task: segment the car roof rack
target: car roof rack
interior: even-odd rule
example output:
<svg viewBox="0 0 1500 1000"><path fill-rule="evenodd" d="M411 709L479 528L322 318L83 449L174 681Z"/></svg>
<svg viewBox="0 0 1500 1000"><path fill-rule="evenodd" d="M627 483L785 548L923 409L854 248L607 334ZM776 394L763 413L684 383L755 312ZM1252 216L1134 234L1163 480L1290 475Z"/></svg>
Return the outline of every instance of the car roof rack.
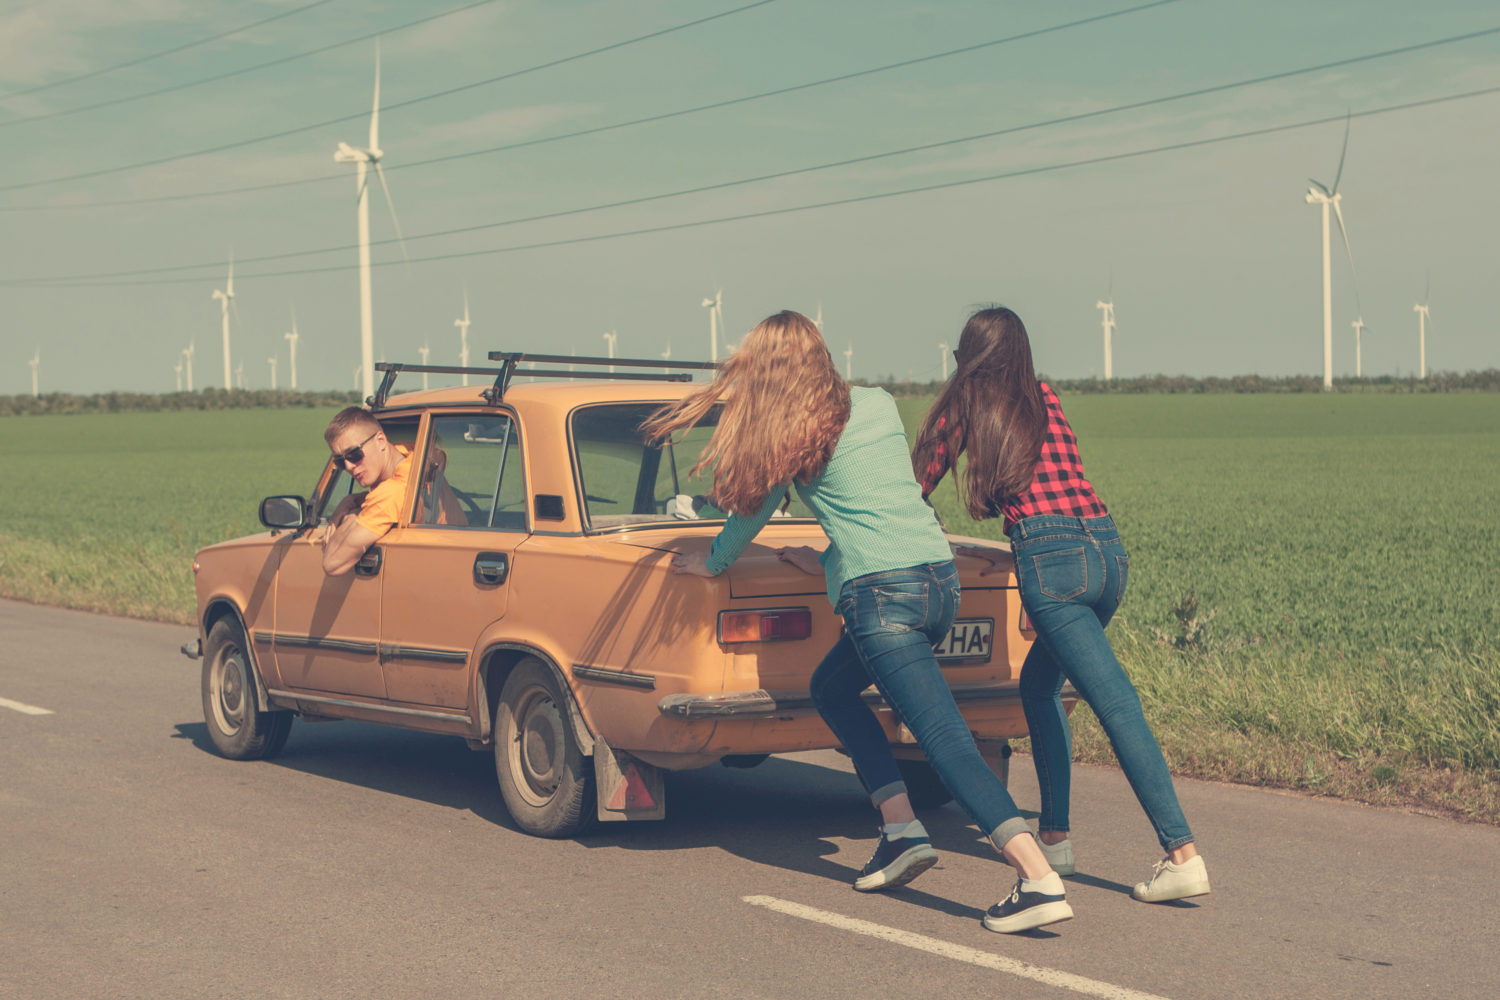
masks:
<svg viewBox="0 0 1500 1000"><path fill-rule="evenodd" d="M676 362L660 359L651 360L643 359L584 357L516 352L490 351L489 360L502 362L499 368L415 364L396 362L379 362L373 367L384 375L375 393L366 402L373 411L386 406L398 375L403 372L436 374L479 375L492 380L492 384L482 392L482 398L491 405L499 404L513 376L560 378L684 382L691 381L693 371L718 369L721 365L715 362ZM518 369L522 362L547 365L569 365L570 369ZM610 370L616 368L680 369L675 372L621 372Z"/></svg>

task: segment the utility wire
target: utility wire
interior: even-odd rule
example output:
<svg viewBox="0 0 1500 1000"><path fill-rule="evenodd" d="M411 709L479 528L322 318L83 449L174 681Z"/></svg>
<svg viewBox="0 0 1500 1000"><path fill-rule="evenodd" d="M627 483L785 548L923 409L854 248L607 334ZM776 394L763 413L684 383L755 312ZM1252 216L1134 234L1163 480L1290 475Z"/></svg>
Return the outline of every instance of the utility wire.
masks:
<svg viewBox="0 0 1500 1000"><path fill-rule="evenodd" d="M748 4L582 52L559 58L494 77L405 101L383 106L383 112L402 108L518 77L530 73L558 66L670 34L770 4L777 0L757 0ZM244 147L271 140L304 133L329 126L364 118L369 112L359 112L270 134L238 140L217 146L125 165L68 175L0 186L0 191L18 190L74 181L150 167Z"/></svg>
<svg viewBox="0 0 1500 1000"><path fill-rule="evenodd" d="M172 55L260 27L273 22L302 13L330 2L332 0L316 0L303 6L272 15L260 20L171 48L141 56L116 64L0 96L0 100L7 100L82 81Z"/></svg>
<svg viewBox="0 0 1500 1000"><path fill-rule="evenodd" d="M1031 31L795 85L561 134L386 166L386 171L408 169L571 139L647 124L811 89L973 52L1174 3L1179 0L1154 0L1152 2ZM0 206L0 212L108 207L142 203L185 200L261 191L344 179L345 173L339 172L292 180L208 191L54 206Z"/></svg>
<svg viewBox="0 0 1500 1000"><path fill-rule="evenodd" d="M806 204L649 227L524 244L411 258L407 264L427 263L592 243L645 235L651 235L877 201L980 184L1203 147L1216 144L1430 106L1500 93L1500 85L1466 92L1250 130L1219 136L1014 170L977 177ZM199 277L122 281L64 281L38 285L38 279L0 280L0 285L51 287L104 287L198 283L208 279ZM354 271L358 265L334 265L322 267L246 274L241 280ZM371 267L385 267L404 263L395 260L373 262Z"/></svg>
<svg viewBox="0 0 1500 1000"><path fill-rule="evenodd" d="M396 26L366 33L362 35L254 65L164 87L151 91L118 97L88 105L26 117L18 117L0 123L0 129L16 125L37 122L118 105L187 89L273 67L406 30L495 2L495 0L477 0L471 3Z"/></svg>
<svg viewBox="0 0 1500 1000"><path fill-rule="evenodd" d="M942 148L1027 131L1067 124L1245 87L1471 39L1500 32L1498 27L1350 58L1108 107L939 141L673 191L413 235L405 237L405 243L472 233L491 229L637 205L784 178ZM93 279L152 275L223 267L223 260L196 264L174 265L29 280L39 281ZM242 265L354 250L355 243L335 246L240 258ZM372 247L401 242L396 238L370 241Z"/></svg>

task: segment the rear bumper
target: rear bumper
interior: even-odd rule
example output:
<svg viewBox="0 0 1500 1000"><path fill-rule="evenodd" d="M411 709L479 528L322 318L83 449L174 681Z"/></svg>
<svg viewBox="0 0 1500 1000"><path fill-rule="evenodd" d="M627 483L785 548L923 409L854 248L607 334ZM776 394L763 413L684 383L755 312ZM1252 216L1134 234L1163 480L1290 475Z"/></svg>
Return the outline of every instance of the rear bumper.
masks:
<svg viewBox="0 0 1500 1000"><path fill-rule="evenodd" d="M658 703L659 713L670 718L688 720L795 718L816 713L816 707L807 691L771 691L756 689L702 694L684 693L665 696ZM958 705L1019 705L1020 700L1018 680L1000 682L952 685L951 690ZM872 688L863 693L864 701L877 709L886 707L879 693ZM1076 701L1078 695L1071 685L1065 685L1062 692L1063 701Z"/></svg>

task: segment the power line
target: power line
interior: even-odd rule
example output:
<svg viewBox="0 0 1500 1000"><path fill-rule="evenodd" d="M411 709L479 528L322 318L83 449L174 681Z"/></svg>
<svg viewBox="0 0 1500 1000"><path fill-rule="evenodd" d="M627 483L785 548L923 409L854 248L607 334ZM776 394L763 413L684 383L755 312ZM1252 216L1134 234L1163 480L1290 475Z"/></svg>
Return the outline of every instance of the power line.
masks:
<svg viewBox="0 0 1500 1000"><path fill-rule="evenodd" d="M748 177L609 202L407 236L405 242L469 234L485 230L643 204L864 163L1081 121L1285 79L1499 33L1500 26L1450 37L1286 71L1038 121L965 136ZM41 282L140 276L223 267L224 261L208 262L25 280ZM356 245L343 245L241 258L242 265L354 250ZM371 247L397 243L397 239L372 240Z"/></svg>
<svg viewBox="0 0 1500 1000"><path fill-rule="evenodd" d="M965 179L799 205L613 232L478 250L448 253L399 261L373 262L372 267L436 262L575 245L692 229L889 199L980 184L1203 147L1222 143L1413 109L1500 93L1500 86L1250 130L1219 136L1014 170ZM62 281L37 287L105 287L199 283L204 277L190 277L132 281ZM355 265L334 265L322 267L241 275L242 281L263 278L302 276L355 270ZM36 285L36 279L26 280L0 280L0 285Z"/></svg>
<svg viewBox="0 0 1500 1000"><path fill-rule="evenodd" d="M386 166L387 172L426 166L466 158L573 139L723 108L864 77L976 51L1171 4L1179 0L1155 0L1147 3L962 47L781 88L550 136ZM60 206L0 206L0 211L61 210L186 200L254 192L346 179L342 172L284 181L217 190L127 199L119 199Z"/></svg>
<svg viewBox="0 0 1500 1000"><path fill-rule="evenodd" d="M495 2L495 0L478 0L463 6L398 25L254 65L164 87L151 91L118 97L88 105L31 116L14 118L0 123L0 128L32 123L118 105L180 91L273 67L406 30Z"/></svg>
<svg viewBox="0 0 1500 1000"><path fill-rule="evenodd" d="M302 13L330 2L332 0L316 0L303 6L272 15L257 21L190 42L71 77L50 82L0 96L0 100L7 100L82 81L172 55L260 27L276 21Z"/></svg>
<svg viewBox="0 0 1500 1000"><path fill-rule="evenodd" d="M383 111L395 110L550 68L660 37L770 4L777 0L755 0L748 4L631 38L541 63L505 74L383 107ZM0 191L19 190L86 179L150 167L230 150L303 133L333 125L364 118L367 112L359 112L270 134L238 140L212 147L109 168L0 186Z"/></svg>

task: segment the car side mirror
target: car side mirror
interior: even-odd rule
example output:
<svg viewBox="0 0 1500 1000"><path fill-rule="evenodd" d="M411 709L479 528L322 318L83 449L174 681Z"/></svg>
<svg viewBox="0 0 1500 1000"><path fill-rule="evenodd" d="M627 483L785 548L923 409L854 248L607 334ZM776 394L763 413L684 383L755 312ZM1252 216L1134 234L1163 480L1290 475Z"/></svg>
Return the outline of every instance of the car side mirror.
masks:
<svg viewBox="0 0 1500 1000"><path fill-rule="evenodd" d="M307 521L307 501L299 496L273 496L263 499L259 509L259 519L264 526L273 529L301 529Z"/></svg>

